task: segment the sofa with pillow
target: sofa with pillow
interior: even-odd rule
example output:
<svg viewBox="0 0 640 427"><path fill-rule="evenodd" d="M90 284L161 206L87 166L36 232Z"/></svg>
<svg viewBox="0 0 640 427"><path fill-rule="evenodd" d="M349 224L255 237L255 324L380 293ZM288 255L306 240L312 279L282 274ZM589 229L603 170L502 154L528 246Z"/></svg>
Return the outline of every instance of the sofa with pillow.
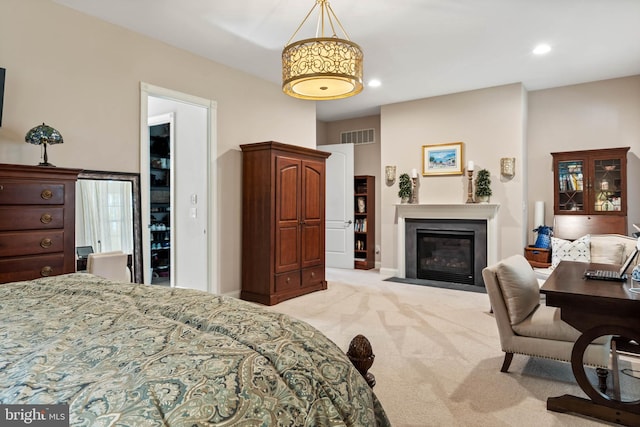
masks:
<svg viewBox="0 0 640 427"><path fill-rule="evenodd" d="M537 277L542 284L549 276L555 267L563 260L574 261L589 263L596 263L622 265L628 257L634 252L637 243L637 239L632 237L616 234L587 234L572 241L554 237L551 238L551 265L547 268L534 268ZM640 257L636 257L629 271L639 262Z"/></svg>

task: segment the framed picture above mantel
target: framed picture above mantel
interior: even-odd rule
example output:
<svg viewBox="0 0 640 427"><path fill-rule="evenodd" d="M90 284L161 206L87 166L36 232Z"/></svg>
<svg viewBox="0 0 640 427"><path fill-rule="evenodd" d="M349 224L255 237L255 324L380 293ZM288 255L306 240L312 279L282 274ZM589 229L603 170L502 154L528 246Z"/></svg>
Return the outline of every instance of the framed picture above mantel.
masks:
<svg viewBox="0 0 640 427"><path fill-rule="evenodd" d="M422 161L423 167L422 176L451 175L459 175L463 174L463 142L453 142L449 143L432 145L422 145Z"/></svg>

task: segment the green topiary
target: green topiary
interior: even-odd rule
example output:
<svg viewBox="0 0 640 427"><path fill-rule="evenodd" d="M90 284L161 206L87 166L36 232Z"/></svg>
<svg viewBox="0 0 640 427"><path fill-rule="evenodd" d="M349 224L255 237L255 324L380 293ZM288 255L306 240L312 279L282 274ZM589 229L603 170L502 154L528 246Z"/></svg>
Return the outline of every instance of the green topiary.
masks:
<svg viewBox="0 0 640 427"><path fill-rule="evenodd" d="M404 173L399 176L399 189L398 196L402 199L408 199L411 195L412 191L412 187L410 178L407 173Z"/></svg>
<svg viewBox="0 0 640 427"><path fill-rule="evenodd" d="M476 186L475 191L475 195L478 197L488 197L492 195L492 191L490 185L491 184L490 173L487 169L482 169L478 171L477 176L475 182Z"/></svg>

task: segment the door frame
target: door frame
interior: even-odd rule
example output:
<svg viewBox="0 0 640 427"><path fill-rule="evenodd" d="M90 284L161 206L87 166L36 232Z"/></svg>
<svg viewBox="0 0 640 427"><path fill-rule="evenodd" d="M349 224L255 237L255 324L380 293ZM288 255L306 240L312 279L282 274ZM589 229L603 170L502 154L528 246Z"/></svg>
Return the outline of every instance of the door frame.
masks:
<svg viewBox="0 0 640 427"><path fill-rule="evenodd" d="M208 121L207 130L207 168L206 172L207 186L207 257L207 291L216 294L220 293L219 250L218 228L217 177L217 103L211 100L152 85L144 82L140 82L140 128L141 188L149 188L149 174L144 174L142 159L149 137L148 124L148 97L162 98L206 108ZM143 260L144 266L143 271L144 283L151 283L147 279L150 264L149 260ZM149 194L141 191L142 206L149 206ZM172 281L173 286L180 286ZM149 212L146 213L148 219ZM145 212L142 214L144 219Z"/></svg>

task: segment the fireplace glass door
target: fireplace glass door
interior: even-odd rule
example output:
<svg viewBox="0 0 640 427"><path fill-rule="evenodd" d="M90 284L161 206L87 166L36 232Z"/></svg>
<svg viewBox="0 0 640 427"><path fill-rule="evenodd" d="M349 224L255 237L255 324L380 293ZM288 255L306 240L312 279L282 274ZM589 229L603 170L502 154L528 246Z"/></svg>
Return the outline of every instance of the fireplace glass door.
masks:
<svg viewBox="0 0 640 427"><path fill-rule="evenodd" d="M417 234L417 278L422 279L468 284L474 284L474 231L444 230L432 230L418 229Z"/></svg>

